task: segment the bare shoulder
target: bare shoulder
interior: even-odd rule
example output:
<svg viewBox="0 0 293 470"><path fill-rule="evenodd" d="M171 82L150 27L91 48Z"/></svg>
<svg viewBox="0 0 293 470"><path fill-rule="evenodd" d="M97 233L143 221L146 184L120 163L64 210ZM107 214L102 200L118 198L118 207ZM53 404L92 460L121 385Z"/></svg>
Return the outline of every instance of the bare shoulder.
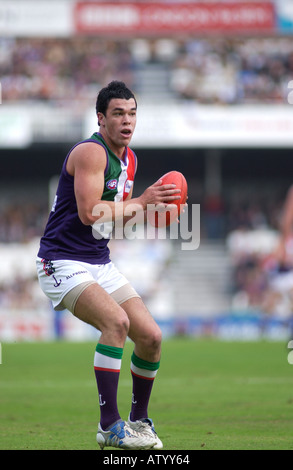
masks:
<svg viewBox="0 0 293 470"><path fill-rule="evenodd" d="M106 159L107 161L105 149L101 146L93 142L83 142L76 146L71 152L68 159L67 164L67 170L69 174L74 175L77 169L96 172L106 168Z"/></svg>

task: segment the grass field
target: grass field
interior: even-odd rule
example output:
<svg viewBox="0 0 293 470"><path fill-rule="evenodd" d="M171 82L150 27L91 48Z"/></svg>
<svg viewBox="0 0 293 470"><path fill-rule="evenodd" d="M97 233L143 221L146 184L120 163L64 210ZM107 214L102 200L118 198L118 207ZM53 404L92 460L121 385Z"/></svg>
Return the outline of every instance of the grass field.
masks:
<svg viewBox="0 0 293 470"><path fill-rule="evenodd" d="M223 342L212 340L172 339L164 341L161 367L154 385L152 400L150 406L150 416L154 419L157 431L164 444L166 450L293 450L292 428L293 406L293 365L289 365L287 344L276 342ZM97 450L95 435L99 417L97 394L92 364L95 344L57 342L40 344L36 343L2 344L2 364L0 368L0 450L40 449ZM129 341L125 348L119 387L119 406L122 417L126 419L130 410L131 382L129 367L132 346Z"/></svg>

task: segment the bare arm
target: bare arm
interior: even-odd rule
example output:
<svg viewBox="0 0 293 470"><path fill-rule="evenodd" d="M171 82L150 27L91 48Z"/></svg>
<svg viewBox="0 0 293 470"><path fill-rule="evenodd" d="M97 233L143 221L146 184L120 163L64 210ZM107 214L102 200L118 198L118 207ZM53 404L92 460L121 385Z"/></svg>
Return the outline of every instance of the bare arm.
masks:
<svg viewBox="0 0 293 470"><path fill-rule="evenodd" d="M79 219L86 225L92 225L102 217L105 222L105 216L109 218L109 221L123 219L125 212L136 211L143 214L149 204L169 203L175 199L181 198L178 194L180 190L174 189L176 185L163 185L158 181L146 189L141 196L132 199L131 196L122 202L106 201L101 199L104 187L104 173L106 166L106 155L103 147L99 146L94 143L85 143L77 146L70 155L67 165L67 170L74 178L74 187L77 204ZM106 209L102 214L103 209Z"/></svg>

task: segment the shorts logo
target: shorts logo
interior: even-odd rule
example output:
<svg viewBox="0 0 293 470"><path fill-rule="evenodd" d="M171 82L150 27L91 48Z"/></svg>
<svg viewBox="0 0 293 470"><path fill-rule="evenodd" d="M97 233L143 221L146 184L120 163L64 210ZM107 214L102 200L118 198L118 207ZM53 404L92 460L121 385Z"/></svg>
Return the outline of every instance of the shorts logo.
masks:
<svg viewBox="0 0 293 470"><path fill-rule="evenodd" d="M49 276L55 273L55 269L51 260L42 259L43 266L43 270L44 270L46 275Z"/></svg>
<svg viewBox="0 0 293 470"><path fill-rule="evenodd" d="M54 287L59 287L59 286L62 282L61 278L59 281L58 281L55 276L54 274L53 276L52 276L55 282Z"/></svg>
<svg viewBox="0 0 293 470"><path fill-rule="evenodd" d="M59 287L60 283L61 285L62 280L57 280L54 274L55 273L55 269L51 260L42 259L43 267L43 269L46 275L48 276L52 276L55 282L54 287Z"/></svg>
<svg viewBox="0 0 293 470"><path fill-rule="evenodd" d="M118 182L117 179L112 179L108 181L107 181L106 185L108 189L113 190L115 190L117 187Z"/></svg>

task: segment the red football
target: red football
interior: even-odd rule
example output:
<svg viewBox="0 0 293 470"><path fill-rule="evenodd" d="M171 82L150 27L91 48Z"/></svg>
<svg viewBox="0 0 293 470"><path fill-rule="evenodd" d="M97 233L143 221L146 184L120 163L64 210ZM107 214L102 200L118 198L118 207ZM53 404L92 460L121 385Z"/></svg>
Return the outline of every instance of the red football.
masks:
<svg viewBox="0 0 293 470"><path fill-rule="evenodd" d="M177 171L171 171L163 175L160 179L162 180L162 184L175 184L177 189L181 189L181 199L179 200L172 201L172 204L176 204L177 205L179 210L178 214L180 214L181 210L180 209L180 205L184 205L187 199L187 191L188 189L187 182L183 174Z"/></svg>
<svg viewBox="0 0 293 470"><path fill-rule="evenodd" d="M167 206L161 205L156 208L156 210L148 214L148 219L152 226L159 227L168 226L176 220L182 211L187 199L187 191L188 189L187 182L183 174L177 171L170 171L162 176L159 180L162 180L162 184L175 184L177 189L181 189L180 198L170 202Z"/></svg>

